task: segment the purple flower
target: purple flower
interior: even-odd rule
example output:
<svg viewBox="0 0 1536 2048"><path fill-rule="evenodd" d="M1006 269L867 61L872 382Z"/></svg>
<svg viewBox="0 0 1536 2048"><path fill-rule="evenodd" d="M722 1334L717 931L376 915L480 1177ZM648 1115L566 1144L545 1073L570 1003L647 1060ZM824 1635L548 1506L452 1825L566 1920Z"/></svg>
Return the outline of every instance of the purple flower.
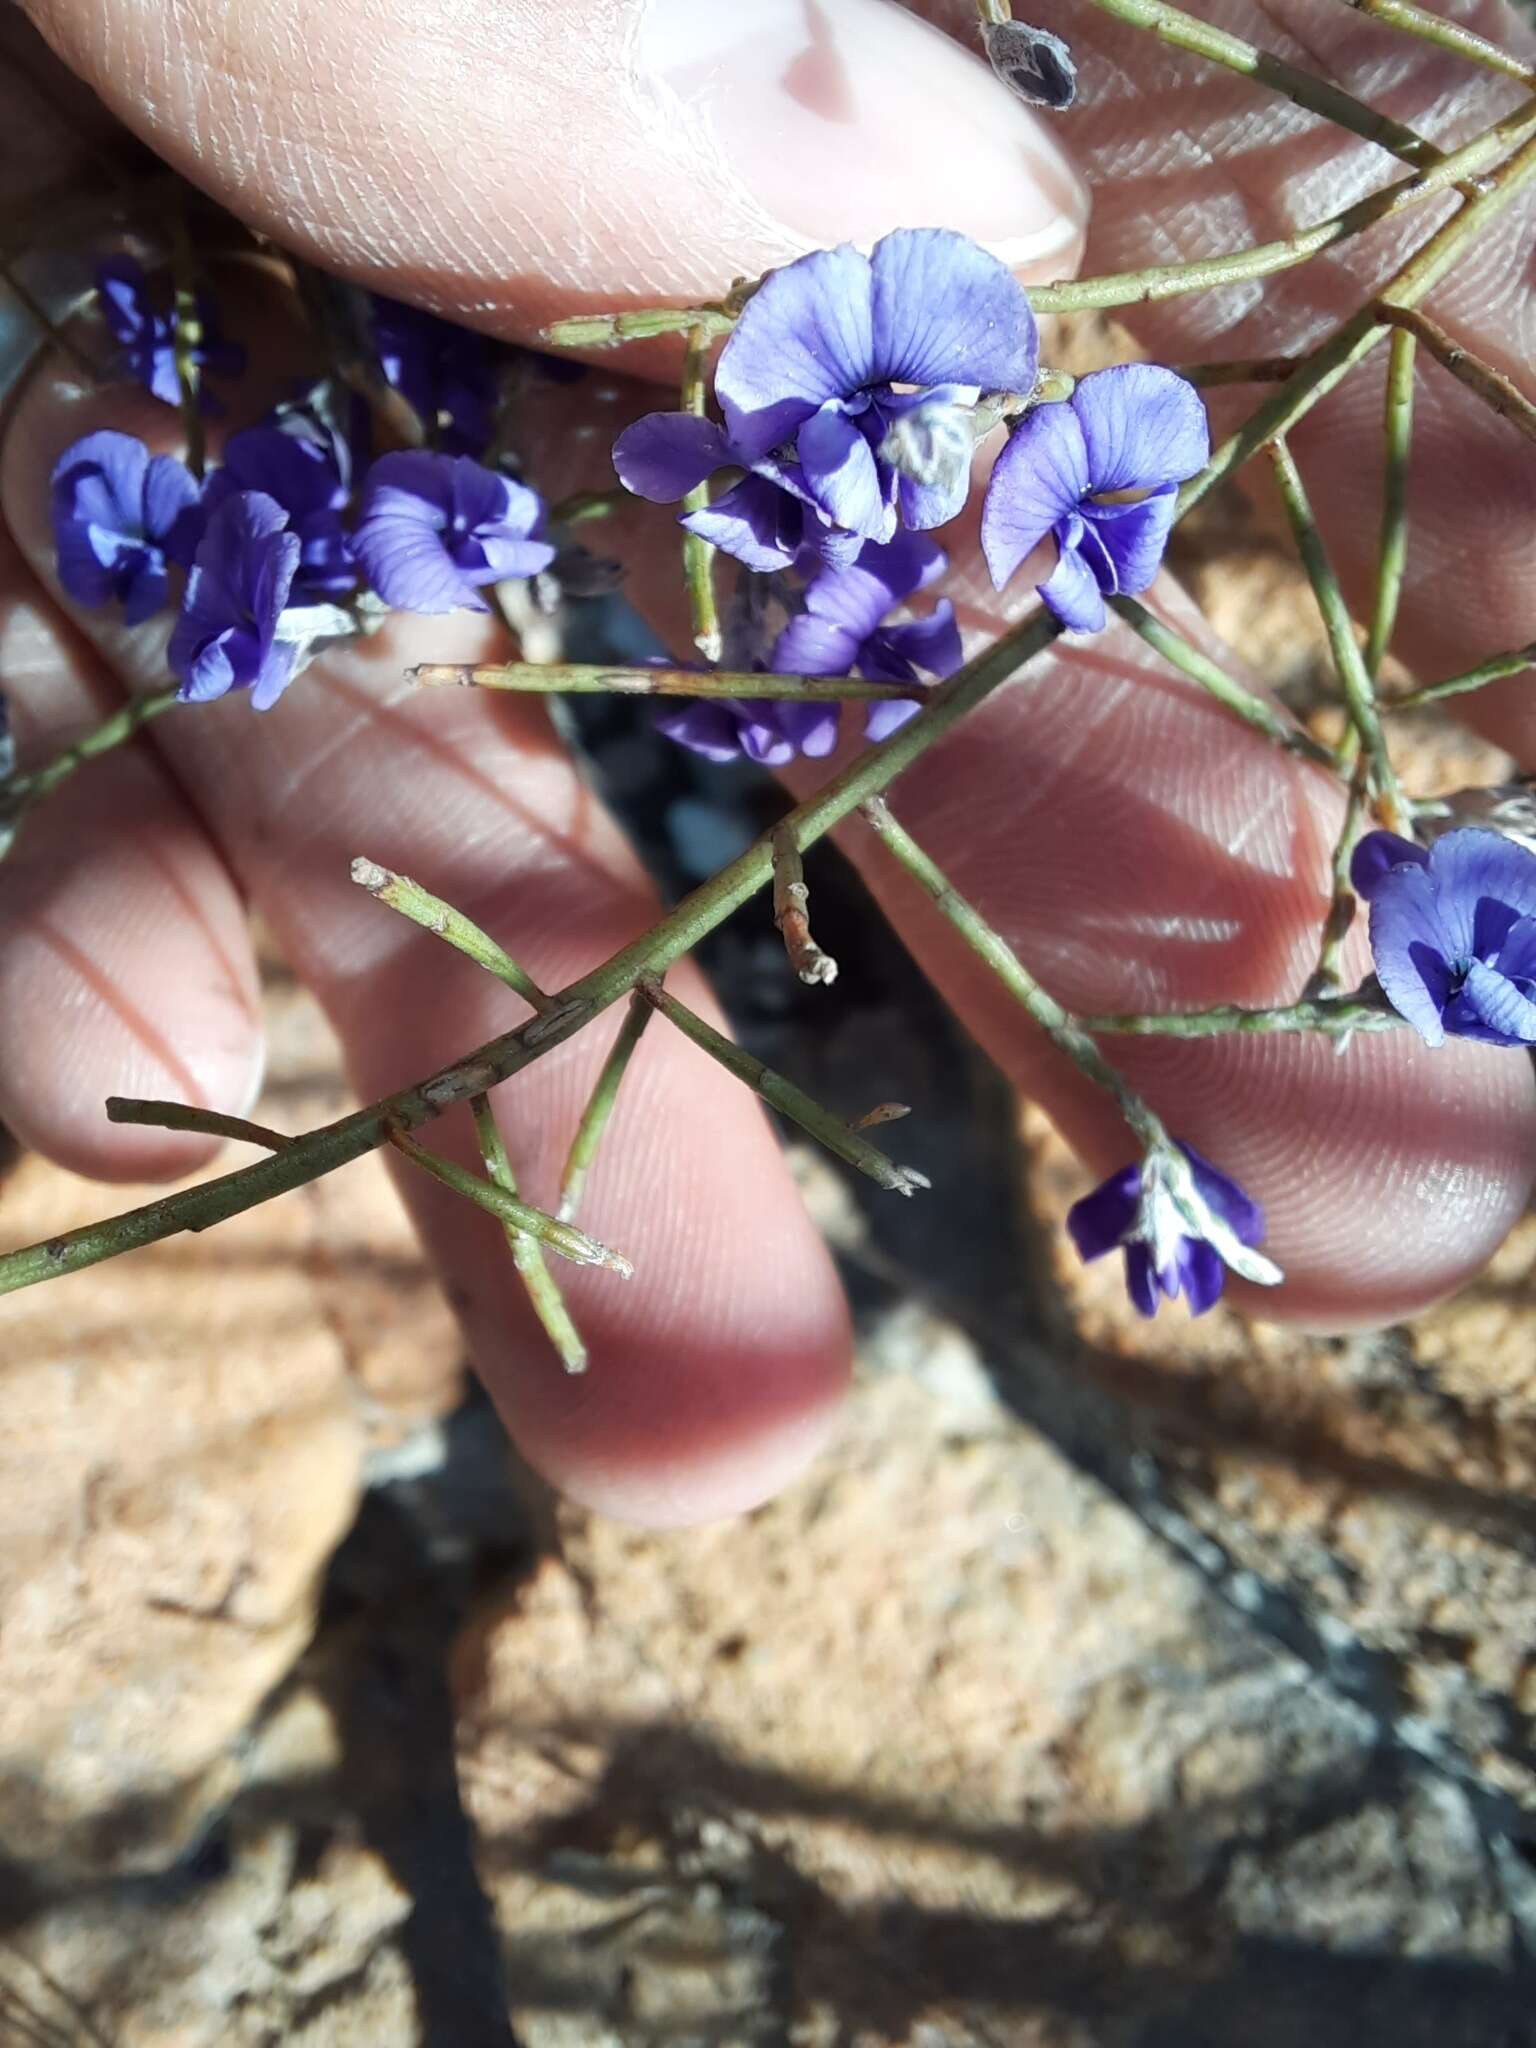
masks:
<svg viewBox="0 0 1536 2048"><path fill-rule="evenodd" d="M1047 534L1055 534L1059 560L1038 593L1065 626L1076 631L1100 631L1106 623L1105 595L1137 593L1151 585L1161 560L1175 512L1176 485L1201 469L1209 456L1209 429L1204 407L1193 387L1168 369L1133 363L1096 372L1080 379L1069 402L1040 404L1027 413L999 458L988 487L981 526L982 545L994 583L1000 590ZM1121 495L1133 491L1144 494L1127 503Z"/></svg>
<svg viewBox="0 0 1536 2048"><path fill-rule="evenodd" d="M556 550L533 536L543 517L544 505L535 492L462 456L406 451L380 457L365 479L354 551L376 593L390 606L419 613L441 613L460 608L488 610L478 588L506 578L532 576L550 565Z"/></svg>
<svg viewBox="0 0 1536 2048"><path fill-rule="evenodd" d="M336 601L355 590L359 576L342 518L350 497L351 454L345 441L312 413L296 411L282 415L283 424L262 424L232 436L225 449L222 466L210 476L204 490L204 509L210 514L235 492L260 492L276 501L288 515L289 529L299 538L301 553L293 588L294 601Z"/></svg>
<svg viewBox="0 0 1536 2048"><path fill-rule="evenodd" d="M1266 1227L1262 1210L1238 1185L1182 1141L1175 1148L1155 1144L1141 1161L1122 1168L1071 1208L1066 1225L1081 1258L1090 1262L1117 1248L1123 1250L1127 1290L1135 1307L1147 1318L1156 1314L1160 1293L1173 1300L1182 1291L1194 1316L1208 1311L1222 1295L1227 1268L1259 1284L1275 1284L1283 1277L1278 1267L1254 1249L1263 1241Z"/></svg>
<svg viewBox="0 0 1536 2048"><path fill-rule="evenodd" d="M187 562L196 537L198 485L184 465L171 456L150 457L143 441L125 434L105 429L81 438L60 457L51 477L51 506L60 581L67 594L79 604L96 607L115 599L122 604L125 624L136 625L160 609L168 595L168 562Z"/></svg>
<svg viewBox="0 0 1536 2048"><path fill-rule="evenodd" d="M495 412L496 386L493 346L485 336L462 328L432 314L381 295L372 295L373 343L384 378L407 399L440 449L449 454L480 455L490 439Z"/></svg>
<svg viewBox="0 0 1536 2048"><path fill-rule="evenodd" d="M899 523L921 530L942 525L960 511L969 484L966 467L929 483L899 473L883 450L893 424L921 405L973 406L983 390L1030 391L1038 365L1038 335L1026 292L1001 263L964 237L945 230L903 230L883 238L868 257L850 245L814 253L770 274L744 308L721 354L714 384L725 426L682 413L650 415L618 438L614 462L625 487L655 502L671 502L726 465L753 473L713 506L683 522L754 568L785 567L806 544L843 567L861 538L888 542ZM798 500L798 514L778 500Z"/></svg>
<svg viewBox="0 0 1536 2048"><path fill-rule="evenodd" d="M1356 849L1351 871L1355 889L1370 903L1370 940L1378 979L1389 1001L1429 1046L1440 1046L1447 1033L1505 1047L1536 1045L1536 855L1495 831L1462 827L1439 837L1428 851L1385 831L1367 834Z"/></svg>
<svg viewBox="0 0 1536 2048"><path fill-rule="evenodd" d="M883 623L891 610L944 576L948 559L940 547L920 534L900 533L888 544L868 543L852 567L823 571L805 591L804 608L780 634L769 664L776 673L816 676L862 676L871 681L917 684L923 676L945 678L959 667L964 656L951 602L942 598L927 617L893 625ZM866 713L866 736L877 742L887 738L921 708L916 698L871 702ZM840 706L785 706L781 709L831 715L834 731Z"/></svg>
<svg viewBox="0 0 1536 2048"><path fill-rule="evenodd" d="M154 397L174 406L180 402L180 386L176 368L174 319L154 306L146 273L134 259L120 255L103 261L96 273L97 290L108 327L122 351L126 368ZM203 335L192 356L205 373L236 377L244 371L246 356L243 346L222 339L217 308L210 295L200 293L196 301ZM205 391L203 401L204 410L217 410L216 402Z"/></svg>
<svg viewBox="0 0 1536 2048"><path fill-rule="evenodd" d="M854 567L823 571L804 592L804 607L777 636L767 667L776 674L827 676L862 675L871 680L919 684L923 675L946 676L961 664L962 650L951 604L943 599L926 618L895 625L882 623L893 608L943 575L948 563L942 550L925 536L901 534L888 545L867 544ZM741 755L767 766L781 766L798 755L823 759L837 744L842 708L840 703L763 699L712 699L666 707L655 719L660 731L710 760L725 761ZM885 740L921 707L915 698L872 701L866 708L865 734L874 742Z"/></svg>
<svg viewBox="0 0 1536 2048"><path fill-rule="evenodd" d="M169 643L171 671L182 679L180 698L188 702L210 701L237 687L251 687L253 708L264 711L277 701L290 679L297 650L295 643L277 639L278 626L300 560L301 542L287 527L287 513L272 497L251 490L227 498L211 515L193 562L182 609Z"/></svg>

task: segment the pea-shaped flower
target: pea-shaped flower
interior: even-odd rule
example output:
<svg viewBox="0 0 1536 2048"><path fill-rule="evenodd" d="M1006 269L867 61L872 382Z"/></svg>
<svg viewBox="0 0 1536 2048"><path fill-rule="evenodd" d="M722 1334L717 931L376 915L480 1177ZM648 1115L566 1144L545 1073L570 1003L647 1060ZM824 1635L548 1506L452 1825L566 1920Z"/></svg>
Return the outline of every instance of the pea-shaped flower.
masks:
<svg viewBox="0 0 1536 2048"><path fill-rule="evenodd" d="M293 674L298 644L279 638L279 625L300 559L300 540L287 529L287 512L266 494L246 491L228 498L210 517L193 562L181 612L171 636L168 655L172 670L181 680L180 699L198 703L221 697L233 688L250 687L253 709L266 710L278 700Z"/></svg>
<svg viewBox="0 0 1536 2048"><path fill-rule="evenodd" d="M1263 1211L1245 1190L1182 1141L1175 1146L1155 1145L1143 1158L1113 1175L1069 1210L1066 1226L1081 1257L1089 1262L1117 1249L1123 1250L1127 1291L1138 1312L1150 1318L1157 1312L1160 1294L1172 1300L1182 1291L1194 1316L1206 1312L1221 1297L1228 1268L1254 1283L1273 1285L1284 1277L1278 1267L1256 1249L1266 1235Z"/></svg>
<svg viewBox="0 0 1536 2048"><path fill-rule="evenodd" d="M242 490L262 492L276 501L288 513L289 529L299 538L301 554L292 592L295 602L336 600L354 591L359 576L342 519L350 497L351 456L345 439L314 418L294 413L285 424L265 423L233 435L225 447L222 465L208 478L202 502L209 514L228 497Z"/></svg>
<svg viewBox="0 0 1536 2048"><path fill-rule="evenodd" d="M199 525L197 484L182 462L170 456L150 456L144 442L126 434L106 429L83 437L61 455L51 476L51 505L60 583L75 603L95 607L117 599L127 625L137 625L161 608L168 596L168 562L187 562L195 545Z"/></svg>
<svg viewBox="0 0 1536 2048"><path fill-rule="evenodd" d="M1378 979L1389 1001L1430 1047L1441 1045L1447 1033L1503 1047L1536 1045L1536 855L1498 832L1464 827L1444 834L1427 850L1384 830L1365 835L1356 850L1352 867L1353 886L1370 905L1370 940Z"/></svg>
<svg viewBox="0 0 1536 2048"><path fill-rule="evenodd" d="M375 592L390 606L422 614L489 609L480 588L505 579L533 576L554 561L555 548L535 536L544 518L544 503L534 491L465 457L408 450L383 456L372 466L363 486L360 520L352 546Z"/></svg>
<svg viewBox="0 0 1536 2048"><path fill-rule="evenodd" d="M883 451L894 423L919 406L973 405L983 391L1030 392L1038 368L1038 335L1026 291L1003 264L964 235L925 228L888 234L867 256L851 244L812 253L768 275L742 311L720 356L714 384L724 428L686 413L651 415L619 437L613 456L625 487L658 503L675 500L724 465L752 472L705 513L685 519L691 529L757 567L786 566L781 543L803 520L794 540L842 566L861 539L888 542L899 524L923 530L944 524L961 510L969 484L968 465L929 484L900 473ZM794 499L803 511L775 510L775 495ZM776 564L762 557L780 542Z"/></svg>
<svg viewBox="0 0 1536 2048"><path fill-rule="evenodd" d="M1209 428L1204 406L1191 384L1163 367L1133 363L1092 373L1079 380L1069 401L1040 404L1027 413L997 461L988 487L981 528L983 550L996 588L1003 588L1029 554L1051 535L1059 558L1038 594L1070 630L1097 632L1106 624L1105 596L1139 593L1155 579L1174 518L1177 485L1201 469L1209 456Z"/></svg>

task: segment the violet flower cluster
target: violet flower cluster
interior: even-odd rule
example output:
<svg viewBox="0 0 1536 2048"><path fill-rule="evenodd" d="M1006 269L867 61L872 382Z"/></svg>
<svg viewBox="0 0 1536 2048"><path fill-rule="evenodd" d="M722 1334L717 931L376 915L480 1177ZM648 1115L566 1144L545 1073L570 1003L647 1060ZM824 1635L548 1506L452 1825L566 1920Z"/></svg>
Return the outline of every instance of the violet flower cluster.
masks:
<svg viewBox="0 0 1536 2048"><path fill-rule="evenodd" d="M204 702L244 688L258 711L275 705L314 641L358 630L366 603L425 613L487 608L485 585L537 575L552 563L556 549L541 536L546 513L538 494L466 449L485 454L495 412L497 364L490 344L415 310L375 299L373 313L380 371L408 398L439 445L370 458L367 420L353 407L341 421L313 398L278 406L262 423L230 437L219 465L201 482L176 458L151 454L142 440L110 430L86 435L61 455L50 481L59 578L68 595L83 606L119 605L125 625L138 625L171 603L175 576L187 572L168 653L184 701ZM131 370L155 398L178 403L174 322L154 306L144 272L128 260L115 260L98 274L102 310ZM219 339L216 307L204 299L199 362L208 370L237 374L244 352Z"/></svg>
<svg viewBox="0 0 1536 2048"><path fill-rule="evenodd" d="M1153 1146L1144 1158L1118 1171L1070 1209L1066 1226L1080 1255L1089 1262L1117 1249L1123 1252L1127 1292L1141 1315L1154 1316L1164 1295L1172 1301L1182 1292L1193 1315L1205 1314L1221 1298L1228 1269L1261 1286L1279 1283L1281 1269L1257 1250L1266 1232L1263 1210L1239 1185L1185 1143Z"/></svg>
<svg viewBox="0 0 1536 2048"><path fill-rule="evenodd" d="M967 501L981 399L1002 398L1023 411L988 485L982 530L986 560L999 589L1043 542L1054 539L1057 561L1039 594L1068 629L1096 632L1106 623L1105 597L1145 589L1155 577L1173 520L1176 487L1207 461L1210 433L1194 388L1168 370L1141 364L1099 371L1079 382L1069 403L1033 403L1039 368L1038 330L1026 290L999 261L959 233L913 229L885 236L867 256L851 245L814 253L769 274L743 308L720 355L713 384L719 420L684 411L648 415L618 436L613 463L626 489L653 502L677 502L724 470L734 478L716 499L683 512L680 524L757 575L802 576L801 615L763 658L777 673L874 674L857 650L870 646L878 592L888 612L926 584L883 551L954 521ZM715 703L662 718L671 736L717 758L739 749L760 760L828 752L837 730L836 707L752 705L747 713ZM950 614L907 644L903 660L913 682L950 675L960 662L959 641ZM852 606L858 613L834 653L828 615ZM871 727L878 739L910 712Z"/></svg>

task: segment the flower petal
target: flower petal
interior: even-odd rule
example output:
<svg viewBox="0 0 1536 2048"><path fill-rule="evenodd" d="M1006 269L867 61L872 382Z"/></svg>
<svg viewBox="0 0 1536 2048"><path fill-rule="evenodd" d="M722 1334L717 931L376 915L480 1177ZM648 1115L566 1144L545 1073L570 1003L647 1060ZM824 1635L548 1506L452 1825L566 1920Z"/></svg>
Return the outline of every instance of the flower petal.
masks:
<svg viewBox="0 0 1536 2048"><path fill-rule="evenodd" d="M793 618L776 639L769 665L776 674L816 676L852 676L861 645L860 636L845 623L806 610Z"/></svg>
<svg viewBox="0 0 1536 2048"><path fill-rule="evenodd" d="M741 721L733 705L719 700L695 700L659 708L654 719L655 727L669 738L712 761L725 762L741 758Z"/></svg>
<svg viewBox="0 0 1536 2048"><path fill-rule="evenodd" d="M1384 879L1393 868L1406 864L1426 867L1429 857L1427 850L1412 841L1386 830L1376 830L1363 835L1355 849L1351 863L1351 884L1357 895L1367 901L1371 900Z"/></svg>
<svg viewBox="0 0 1536 2048"><path fill-rule="evenodd" d="M1085 1262L1099 1258L1120 1245L1134 1225L1141 1196L1142 1168L1139 1160L1116 1172L1070 1208L1065 1225L1079 1254Z"/></svg>
<svg viewBox="0 0 1536 2048"><path fill-rule="evenodd" d="M714 421L684 412L648 414L621 433L614 444L611 460L625 489L653 503L675 502L733 459L725 433Z"/></svg>
<svg viewBox="0 0 1536 2048"><path fill-rule="evenodd" d="M1255 1247L1263 1242L1266 1232L1266 1221L1262 1207L1238 1184L1187 1143L1179 1141L1180 1149L1189 1161L1196 1190L1202 1201L1221 1218L1243 1243Z"/></svg>
<svg viewBox="0 0 1536 2048"><path fill-rule="evenodd" d="M1150 1254L1145 1244L1126 1245L1124 1257L1125 1280L1128 1294L1134 1306L1140 1314L1149 1319L1155 1317L1160 1306L1158 1278Z"/></svg>
<svg viewBox="0 0 1536 2048"><path fill-rule="evenodd" d="M877 540L886 538L894 519L886 504L874 452L858 424L836 409L827 406L804 423L799 432L797 449L803 474L818 507L835 525Z"/></svg>
<svg viewBox="0 0 1536 2048"><path fill-rule="evenodd" d="M1191 1314L1197 1316L1205 1313L1215 1305L1223 1293L1226 1270L1220 1257L1213 1247L1202 1239L1185 1237L1180 1247L1178 1262L1179 1277Z"/></svg>
<svg viewBox="0 0 1536 2048"><path fill-rule="evenodd" d="M942 680L955 672L963 663L963 648L952 602L941 598L930 615L881 629L866 642L860 670L869 680L906 681L914 670Z"/></svg>
<svg viewBox="0 0 1536 2048"><path fill-rule="evenodd" d="M1172 371L1150 364L1126 364L1090 373L1078 382L1069 403L1082 428L1094 492L1157 488L1185 481L1205 465L1211 448L1206 410L1195 388Z"/></svg>
<svg viewBox="0 0 1536 2048"><path fill-rule="evenodd" d="M1114 592L1132 594L1146 589L1156 578L1175 516L1177 499L1174 487L1168 486L1137 502L1104 508L1086 500L1080 508L1086 523L1102 545L1112 567Z"/></svg>
<svg viewBox="0 0 1536 2048"><path fill-rule="evenodd" d="M873 380L875 367L871 325L872 278L869 259L849 244L831 250L817 251L769 274L743 309L722 352L714 385L731 442L751 462L785 441L830 399L853 394Z"/></svg>
<svg viewBox="0 0 1536 2048"><path fill-rule="evenodd" d="M874 246L871 257L873 357L869 381L906 383L922 387L959 383L990 391L1030 392L1038 369L1038 327L1025 289L1003 263L966 237L945 229L915 229L890 233Z"/></svg>
<svg viewBox="0 0 1536 2048"><path fill-rule="evenodd" d="M907 723L922 709L921 701L914 699L878 699L868 704L865 722L865 736L871 744L880 744Z"/></svg>
<svg viewBox="0 0 1536 2048"><path fill-rule="evenodd" d="M1479 960L1474 960L1468 970L1461 995L1495 1042L1510 1046L1536 1046L1536 1003L1523 993L1503 973ZM1459 1035L1473 1035L1463 1029Z"/></svg>
<svg viewBox="0 0 1536 2048"><path fill-rule="evenodd" d="M1037 406L1025 418L1000 455L989 482L981 522L982 547L994 585L1001 590L1028 555L1062 519L1075 510L1088 488L1087 450L1075 415L1068 405L1055 403Z"/></svg>
<svg viewBox="0 0 1536 2048"><path fill-rule="evenodd" d="M806 516L799 500L763 477L748 475L704 509L684 515L678 523L754 571L769 573L793 566L801 550Z"/></svg>
<svg viewBox="0 0 1536 2048"><path fill-rule="evenodd" d="M1413 1026L1427 1045L1438 1046L1446 1036L1442 1013L1454 987L1450 961L1453 954L1442 919L1438 893L1427 867L1404 865L1389 871L1377 888L1370 905L1370 940L1378 979L1392 1006Z"/></svg>
<svg viewBox="0 0 1536 2048"><path fill-rule="evenodd" d="M1429 849L1428 870L1437 891L1449 958L1456 960L1485 957L1496 950L1517 918L1536 914L1536 856L1509 838L1490 830L1470 826L1445 834Z"/></svg>
<svg viewBox="0 0 1536 2048"><path fill-rule="evenodd" d="M1062 545L1057 563L1046 581L1037 586L1041 598L1069 630L1084 632L1102 631L1108 620L1102 590L1083 556L1076 545Z"/></svg>

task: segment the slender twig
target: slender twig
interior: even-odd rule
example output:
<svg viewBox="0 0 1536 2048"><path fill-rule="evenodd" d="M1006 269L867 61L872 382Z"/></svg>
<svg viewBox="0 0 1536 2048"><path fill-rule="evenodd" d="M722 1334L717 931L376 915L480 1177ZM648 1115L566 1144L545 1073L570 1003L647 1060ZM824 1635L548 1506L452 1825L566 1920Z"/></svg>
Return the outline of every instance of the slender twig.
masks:
<svg viewBox="0 0 1536 2048"><path fill-rule="evenodd" d="M552 348L589 349L612 347L633 340L704 331L712 341L729 333L734 323L734 315L718 307L646 308L572 317L549 325L542 332L541 341Z"/></svg>
<svg viewBox="0 0 1536 2048"><path fill-rule="evenodd" d="M623 489L577 491L551 504L548 515L551 525L568 529L610 517L631 501Z"/></svg>
<svg viewBox="0 0 1536 2048"><path fill-rule="evenodd" d="M926 1176L911 1168L898 1165L788 1079L742 1049L677 1000L652 976L641 979L639 992L664 1017L772 1107L791 1120L838 1157L888 1191L908 1196L931 1185Z"/></svg>
<svg viewBox="0 0 1536 2048"><path fill-rule="evenodd" d="M80 739L66 747L41 766L0 785L0 812L15 820L26 807L50 794L84 763L126 742L144 725L170 709L178 702L178 686L173 686L126 703Z"/></svg>
<svg viewBox="0 0 1536 2048"><path fill-rule="evenodd" d="M583 1112L563 1169L557 1214L561 1220L572 1220L577 1213L587 1178L609 1124L622 1083L639 1042L656 1011L642 995L634 993L630 1000L618 1035L606 1059Z"/></svg>
<svg viewBox="0 0 1536 2048"><path fill-rule="evenodd" d="M715 548L707 541L684 529L682 539L684 580L691 608L694 644L709 663L721 660L723 644L714 579ZM707 326L700 324L689 333L679 396L682 410L701 418L706 417L708 392L707 373L711 335ZM707 476L681 500L683 516L707 509L711 498Z"/></svg>
<svg viewBox="0 0 1536 2048"><path fill-rule="evenodd" d="M324 358L336 376L368 405L379 451L426 446L431 423L423 421L403 392L390 385L382 372L368 327L367 301L360 289L334 279L290 253L287 258L298 303L311 327Z"/></svg>
<svg viewBox="0 0 1536 2048"><path fill-rule="evenodd" d="M809 897L801 856L790 835L779 832L774 835L773 919L784 941L790 964L800 981L808 985L831 985L838 976L838 963L818 945L811 934L808 911Z"/></svg>
<svg viewBox="0 0 1536 2048"><path fill-rule="evenodd" d="M1380 22L1434 44L1454 54L1514 78L1529 86L1536 85L1536 70L1497 45L1439 13L1404 0L1342 0L1345 5Z"/></svg>
<svg viewBox="0 0 1536 2048"><path fill-rule="evenodd" d="M1266 738L1293 753L1324 766L1333 766L1331 751L1288 720L1285 715L1230 676L1211 659L1182 638L1134 598L1115 597L1111 605L1149 647L1197 683L1226 708Z"/></svg>
<svg viewBox="0 0 1536 2048"><path fill-rule="evenodd" d="M283 1153L106 1220L0 1255L0 1294L60 1276L187 1230L201 1230L338 1169L383 1144L389 1128L407 1132L508 1078L575 1034L606 1007L629 993L644 974L660 974L772 880L772 834L765 834L655 925L551 1000L547 1011L462 1056L429 1077L295 1140ZM919 714L888 739L867 749L784 820L802 853L919 758L1028 661L1048 647L1062 629L1049 615L1037 610L929 693Z"/></svg>
<svg viewBox="0 0 1536 2048"><path fill-rule="evenodd" d="M1375 593L1364 659L1369 677L1375 681L1395 629L1406 564L1408 539L1407 480L1413 429L1416 347L1413 335L1400 331L1393 334L1389 350L1385 402L1383 491Z"/></svg>
<svg viewBox="0 0 1536 2048"><path fill-rule="evenodd" d="M1374 1002L1340 998L1325 1000L1305 999L1294 1004L1267 1008L1250 1008L1238 1005L1218 1006L1201 1012L1154 1015L1126 1014L1083 1016L1078 1021L1082 1029L1097 1036L1166 1037L1190 1039L1232 1035L1261 1036L1314 1033L1333 1037L1398 1029L1406 1020Z"/></svg>
<svg viewBox="0 0 1536 2048"><path fill-rule="evenodd" d="M431 687L453 685L535 694L609 694L643 696L676 696L709 699L765 698L811 702L874 701L913 697L912 684L870 682L850 677L818 677L719 671L705 673L669 668L623 667L604 664L534 664L528 663L450 664L420 664L407 672L417 684Z"/></svg>
<svg viewBox="0 0 1536 2048"><path fill-rule="evenodd" d="M568 1373L579 1374L586 1369L589 1356L537 1238L503 1221L515 1267L522 1278L535 1312ZM505 1143L488 1097L482 1094L473 1098L470 1104L482 1158L490 1182L512 1198L518 1197L517 1183Z"/></svg>
<svg viewBox="0 0 1536 2048"><path fill-rule="evenodd" d="M1283 437L1278 437L1270 450L1281 498L1328 637L1335 668L1352 725L1369 766L1371 784L1385 822L1393 831L1406 832L1411 829L1405 801L1381 726L1373 684L1337 576L1319 532L1301 476Z"/></svg>
<svg viewBox="0 0 1536 2048"><path fill-rule="evenodd" d="M488 1211L514 1231L531 1236L548 1249L578 1265L599 1266L629 1279L634 1274L631 1262L578 1229L528 1205L498 1185L419 1145L395 1124L387 1124L383 1135L391 1146L446 1187Z"/></svg>
<svg viewBox="0 0 1536 2048"><path fill-rule="evenodd" d="M1536 642L1513 652L1492 657L1470 670L1400 697L1382 707L1395 712L1416 710L1445 699L1468 693L1536 666Z"/></svg>
<svg viewBox="0 0 1536 2048"><path fill-rule="evenodd" d="M1166 0L1089 0L1101 11L1150 33L1168 45L1224 66L1284 96L1295 104L1375 144L1418 169L1441 162L1443 153L1414 131L1350 95L1324 78L1302 69L1172 5Z"/></svg>
<svg viewBox="0 0 1536 2048"><path fill-rule="evenodd" d="M1009 944L953 886L924 849L901 826L882 797L875 796L861 805L861 813L882 843L1044 1034L1088 1079L1111 1095L1129 1126L1144 1147L1169 1143L1165 1127L1149 1106L1103 1056L1080 1021L1038 983Z"/></svg>
<svg viewBox="0 0 1536 2048"><path fill-rule="evenodd" d="M979 19L983 26L995 26L1006 25L1013 19L1011 9L1011 0L977 0L977 6Z"/></svg>
<svg viewBox="0 0 1536 2048"><path fill-rule="evenodd" d="M409 878L389 870L361 856L352 862L351 879L380 901L466 955L529 1002L537 1010L547 1009L550 998L511 956L471 920Z"/></svg>
<svg viewBox="0 0 1536 2048"><path fill-rule="evenodd" d="M278 1153L294 1142L293 1138L245 1118L182 1103L112 1096L107 1098L105 1108L107 1119L114 1124L162 1128L253 1144Z"/></svg>
<svg viewBox="0 0 1536 2048"><path fill-rule="evenodd" d="M205 467L205 434L202 409L200 351L204 339L202 317L197 291L195 260L184 207L179 204L172 211L171 224L173 295L173 350L179 393L186 463L195 478L202 479Z"/></svg>
<svg viewBox="0 0 1536 2048"><path fill-rule="evenodd" d="M1446 369L1498 415L1504 417L1525 436L1536 441L1536 406L1508 376L1488 365L1417 308L1386 305L1381 316L1403 333L1414 338Z"/></svg>
<svg viewBox="0 0 1536 2048"><path fill-rule="evenodd" d="M1357 901L1351 879L1351 864L1367 798L1368 760L1361 755L1351 780L1348 799L1331 861L1332 894L1320 941L1317 966L1306 987L1305 997L1320 999L1338 996L1343 986L1339 971L1343 947L1357 915Z"/></svg>
<svg viewBox="0 0 1536 2048"><path fill-rule="evenodd" d="M1528 103L1500 125L1510 140L1517 132L1526 138L1518 151L1488 175L1484 190L1430 236L1378 294L1309 356L1275 396L1260 406L1215 452L1204 470L1181 488L1178 511L1181 516L1278 434L1288 431L1391 332L1385 316L1389 308L1416 305L1536 174L1536 103ZM1439 178L1443 165L1428 178Z"/></svg>

